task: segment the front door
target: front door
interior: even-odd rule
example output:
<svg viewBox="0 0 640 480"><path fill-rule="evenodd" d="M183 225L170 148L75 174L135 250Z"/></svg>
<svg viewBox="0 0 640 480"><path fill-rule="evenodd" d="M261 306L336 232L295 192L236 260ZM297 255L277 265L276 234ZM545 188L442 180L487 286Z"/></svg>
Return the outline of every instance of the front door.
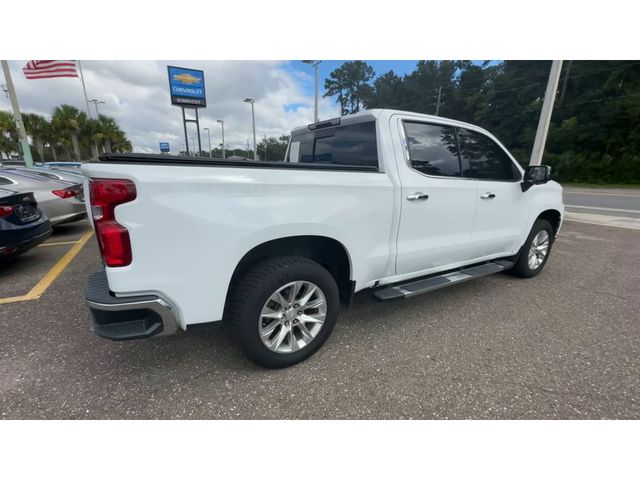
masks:
<svg viewBox="0 0 640 480"><path fill-rule="evenodd" d="M520 248L529 215L530 205L520 187L521 173L514 161L498 143L482 133L460 127L457 131L463 168L476 180L478 203L473 229L472 240L483 256L493 256L510 255Z"/></svg>

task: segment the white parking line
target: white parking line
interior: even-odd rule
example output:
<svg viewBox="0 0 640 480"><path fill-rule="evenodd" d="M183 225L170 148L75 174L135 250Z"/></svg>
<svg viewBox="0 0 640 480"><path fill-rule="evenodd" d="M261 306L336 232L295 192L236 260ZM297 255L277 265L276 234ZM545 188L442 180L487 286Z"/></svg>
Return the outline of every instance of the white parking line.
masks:
<svg viewBox="0 0 640 480"><path fill-rule="evenodd" d="M565 205L566 209L567 208L587 209L592 210L610 211L617 212L636 213L640 214L640 210L628 209L608 208L602 207L598 207L579 205Z"/></svg>
<svg viewBox="0 0 640 480"><path fill-rule="evenodd" d="M640 193L633 192L625 193L613 193L599 192L587 191L589 192L581 191L575 191L564 189L563 193L574 195L598 195L611 196L634 197L640 197Z"/></svg>
<svg viewBox="0 0 640 480"><path fill-rule="evenodd" d="M565 211L565 219L568 221L572 221L606 226L640 230L640 219L627 217L618 217L606 215L571 212Z"/></svg>

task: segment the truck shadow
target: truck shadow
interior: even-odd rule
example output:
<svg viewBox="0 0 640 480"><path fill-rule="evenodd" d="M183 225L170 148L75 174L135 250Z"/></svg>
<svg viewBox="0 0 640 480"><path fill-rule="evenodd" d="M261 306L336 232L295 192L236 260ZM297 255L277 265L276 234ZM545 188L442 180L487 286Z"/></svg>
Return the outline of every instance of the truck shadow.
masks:
<svg viewBox="0 0 640 480"><path fill-rule="evenodd" d="M410 328L418 322L438 323L440 315L458 303L479 300L490 290L496 286L482 280L452 286L448 288L396 302L381 303L373 299L370 291L357 294L351 307L342 309L336 326L327 343L315 356L327 349L331 351L331 355L338 354L345 343L365 342L372 329L377 329L381 327ZM124 344L121 360L144 367L145 350L149 348L155 351L154 362L158 369L185 370L198 370L203 375L219 376L231 372L263 372L267 370L254 364L245 357L241 350L230 326L222 322L190 327L187 332L182 332L171 337L152 339L143 342L137 342L129 348ZM501 282L509 281L509 277L496 275L495 281ZM307 361L292 368L305 368Z"/></svg>

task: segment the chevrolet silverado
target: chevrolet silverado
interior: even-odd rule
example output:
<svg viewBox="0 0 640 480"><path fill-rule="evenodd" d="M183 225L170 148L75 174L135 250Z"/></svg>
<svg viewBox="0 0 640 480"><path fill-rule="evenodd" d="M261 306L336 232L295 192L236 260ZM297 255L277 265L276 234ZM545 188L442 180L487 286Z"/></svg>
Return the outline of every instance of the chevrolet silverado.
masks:
<svg viewBox="0 0 640 480"><path fill-rule="evenodd" d="M340 306L348 306L356 292L368 289L379 302L397 300L505 270L519 277L534 277L544 268L563 218L562 188L550 178L549 166L522 167L493 135L479 127L445 118L394 110L371 110L294 129L284 161L218 160L138 154L108 154L97 163L84 164L89 209L105 268L90 277L86 295L97 335L115 340L137 339L170 334L204 322L227 321L233 325L244 351L255 363L272 368L286 367L306 359L320 348L334 328Z"/></svg>

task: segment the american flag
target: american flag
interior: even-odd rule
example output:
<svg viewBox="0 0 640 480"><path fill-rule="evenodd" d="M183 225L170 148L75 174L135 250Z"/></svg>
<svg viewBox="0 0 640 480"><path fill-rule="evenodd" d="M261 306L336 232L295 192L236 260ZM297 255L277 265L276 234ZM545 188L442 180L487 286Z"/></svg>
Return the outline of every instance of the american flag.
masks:
<svg viewBox="0 0 640 480"><path fill-rule="evenodd" d="M23 73L27 79L37 79L63 77L78 77L76 70L76 62L73 60L32 60L27 63L23 69Z"/></svg>

